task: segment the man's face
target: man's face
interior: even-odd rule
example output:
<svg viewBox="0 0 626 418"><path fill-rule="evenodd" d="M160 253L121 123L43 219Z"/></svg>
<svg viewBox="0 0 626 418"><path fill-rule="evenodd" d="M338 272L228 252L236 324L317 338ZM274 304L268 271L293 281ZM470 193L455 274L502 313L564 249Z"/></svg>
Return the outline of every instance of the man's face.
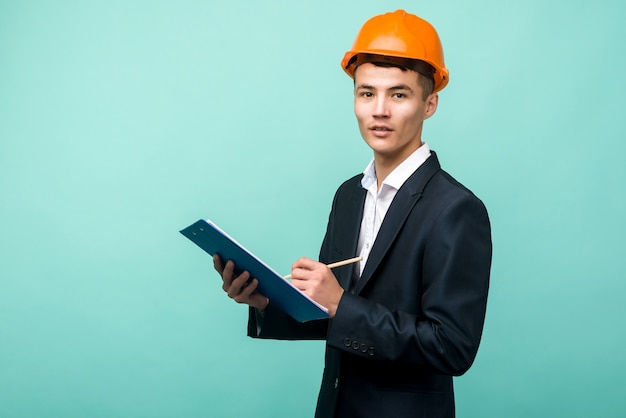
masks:
<svg viewBox="0 0 626 418"><path fill-rule="evenodd" d="M376 158L380 158L393 164L399 164L421 145L421 134L423 121L435 113L438 98L436 94L431 94L425 101L422 96L422 89L418 82L418 73L411 70L404 70L394 67L382 67L369 63L359 65L355 75L354 108L362 137L374 152Z"/></svg>

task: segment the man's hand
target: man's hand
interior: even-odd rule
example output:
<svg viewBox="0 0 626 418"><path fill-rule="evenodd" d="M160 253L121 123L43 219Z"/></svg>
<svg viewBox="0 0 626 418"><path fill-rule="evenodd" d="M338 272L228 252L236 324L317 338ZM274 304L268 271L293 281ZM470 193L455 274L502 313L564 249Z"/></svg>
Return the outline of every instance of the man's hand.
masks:
<svg viewBox="0 0 626 418"><path fill-rule="evenodd" d="M262 311L266 308L269 303L269 299L263 295L256 291L259 281L255 278L250 281L250 274L246 271L237 276L234 272L235 264L231 261L227 261L224 266L220 256L215 254L213 258L215 270L219 273L222 278L223 282L222 288L228 295L232 299L238 303L245 304Z"/></svg>
<svg viewBox="0 0 626 418"><path fill-rule="evenodd" d="M330 317L334 317L340 300L344 291L338 282L331 270L324 264L308 258L303 257L296 261L292 266L292 284L312 299L328 309Z"/></svg>

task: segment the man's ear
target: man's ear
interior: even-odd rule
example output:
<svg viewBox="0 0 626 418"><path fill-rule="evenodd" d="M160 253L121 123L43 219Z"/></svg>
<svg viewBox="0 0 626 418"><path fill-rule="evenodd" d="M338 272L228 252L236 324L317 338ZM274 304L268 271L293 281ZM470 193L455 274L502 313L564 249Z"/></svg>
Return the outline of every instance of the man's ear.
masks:
<svg viewBox="0 0 626 418"><path fill-rule="evenodd" d="M433 115L434 115L437 109L438 103L438 94L436 93L431 93L427 98L425 102L425 107L424 120L427 119Z"/></svg>

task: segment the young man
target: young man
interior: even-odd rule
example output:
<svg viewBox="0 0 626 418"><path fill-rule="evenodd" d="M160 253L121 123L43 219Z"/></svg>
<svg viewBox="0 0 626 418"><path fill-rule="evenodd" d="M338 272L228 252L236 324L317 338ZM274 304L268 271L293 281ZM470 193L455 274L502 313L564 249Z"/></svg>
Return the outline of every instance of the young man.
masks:
<svg viewBox="0 0 626 418"><path fill-rule="evenodd" d="M423 122L436 112L439 92L447 84L448 76L438 35L430 23L400 10L372 18L363 26L351 50L345 56L341 66L354 80L354 108L361 134L375 156L363 173L348 180L336 192L318 262L304 257L292 265L293 284L329 310L330 320L297 323L273 305L272 301L255 291L257 283L247 272L235 277L233 262L224 263L216 255L215 268L222 276L224 289L235 301L250 305L248 332L251 337L286 339L323 339L327 340L325 368L315 417L454 417L453 376L462 375L471 365L478 349L485 314L491 259L491 240L488 216L482 202L467 189L441 169L437 157L422 140ZM360 263L330 270L326 264L359 255L364 258Z"/></svg>

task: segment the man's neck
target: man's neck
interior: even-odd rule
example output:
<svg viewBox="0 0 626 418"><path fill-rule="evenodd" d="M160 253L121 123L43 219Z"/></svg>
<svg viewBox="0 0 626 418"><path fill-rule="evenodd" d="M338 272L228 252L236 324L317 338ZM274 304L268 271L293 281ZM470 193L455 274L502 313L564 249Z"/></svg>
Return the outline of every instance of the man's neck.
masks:
<svg viewBox="0 0 626 418"><path fill-rule="evenodd" d="M410 149L403 153L392 157L388 157L384 155L376 154L374 156L374 166L376 174L377 184L377 190L381 190L380 189L384 181L390 173L394 171L402 162L423 145L421 141L418 147L414 149Z"/></svg>

